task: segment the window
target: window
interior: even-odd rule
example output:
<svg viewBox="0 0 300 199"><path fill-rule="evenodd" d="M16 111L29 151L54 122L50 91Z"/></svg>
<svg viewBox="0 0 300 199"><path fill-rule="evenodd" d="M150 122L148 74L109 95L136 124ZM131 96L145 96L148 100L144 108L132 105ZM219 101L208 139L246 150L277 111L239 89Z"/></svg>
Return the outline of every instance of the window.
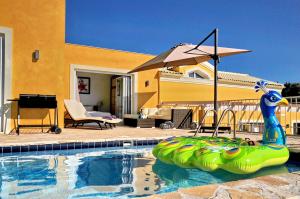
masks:
<svg viewBox="0 0 300 199"><path fill-rule="evenodd" d="M298 122L299 123L296 122L294 123L293 124L293 129L294 135L300 135L300 123Z"/></svg>
<svg viewBox="0 0 300 199"><path fill-rule="evenodd" d="M190 78L194 78L203 79L205 78L203 77L202 76L195 72L191 72L188 74Z"/></svg>
<svg viewBox="0 0 300 199"><path fill-rule="evenodd" d="M239 126L239 130L241 131L248 132L254 132L256 133L263 132L264 128L264 123L259 121L257 122L240 122Z"/></svg>

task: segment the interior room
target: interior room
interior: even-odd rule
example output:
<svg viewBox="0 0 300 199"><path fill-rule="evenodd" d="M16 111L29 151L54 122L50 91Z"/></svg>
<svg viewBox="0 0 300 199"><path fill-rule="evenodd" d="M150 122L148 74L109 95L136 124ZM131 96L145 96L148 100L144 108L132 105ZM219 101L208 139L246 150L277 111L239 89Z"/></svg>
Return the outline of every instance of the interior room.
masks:
<svg viewBox="0 0 300 199"><path fill-rule="evenodd" d="M131 77L127 76L123 76L110 74L97 73L87 72L77 72L77 79L79 99L82 104L83 104L87 111L95 111L99 112L110 113L117 116L118 118L122 118L124 114L131 113L131 102L132 104L131 95L132 91L131 84Z"/></svg>

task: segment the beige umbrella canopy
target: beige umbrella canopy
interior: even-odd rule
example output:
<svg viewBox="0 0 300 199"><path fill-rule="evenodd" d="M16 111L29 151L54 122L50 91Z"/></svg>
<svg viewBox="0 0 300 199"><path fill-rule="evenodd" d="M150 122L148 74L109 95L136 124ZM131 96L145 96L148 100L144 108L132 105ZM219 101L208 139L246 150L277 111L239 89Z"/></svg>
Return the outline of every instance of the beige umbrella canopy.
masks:
<svg viewBox="0 0 300 199"><path fill-rule="evenodd" d="M143 64L137 67L129 72L130 73L148 70L157 68L170 67L175 67L185 65L195 65L202 62L206 61L211 60L214 54L215 46L206 46L202 45L198 47L196 45L188 44L180 44L157 56ZM249 50L220 47L218 47L218 51L217 55L220 57L228 56L236 54L251 52Z"/></svg>
<svg viewBox="0 0 300 199"><path fill-rule="evenodd" d="M220 57L228 56L237 54L251 52L251 51L243 49L236 49L232 48L218 47L218 29L214 29L211 33L202 40L198 45L186 44L180 44L161 54L157 56L143 64L137 67L129 72L130 73L166 67L174 67L186 65L195 65L202 62L210 60L214 60L214 108L215 112L214 117L214 125L216 125L218 120L217 109L218 111L217 102L217 83L218 85L217 78L217 66L219 62ZM208 46L202 45L209 37L214 36L214 46ZM217 132L217 126L216 129Z"/></svg>

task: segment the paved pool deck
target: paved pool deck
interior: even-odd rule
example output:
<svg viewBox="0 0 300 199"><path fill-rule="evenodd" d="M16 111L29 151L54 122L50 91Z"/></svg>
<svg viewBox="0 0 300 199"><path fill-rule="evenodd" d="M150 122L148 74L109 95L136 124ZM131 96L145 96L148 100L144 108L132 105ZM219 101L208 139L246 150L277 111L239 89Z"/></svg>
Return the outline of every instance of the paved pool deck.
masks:
<svg viewBox="0 0 300 199"><path fill-rule="evenodd" d="M45 144L67 143L70 142L95 142L100 141L123 140L136 140L159 139L163 139L172 136L191 136L195 133L190 130L174 129L170 129L164 130L157 128L134 128L123 126L119 126L112 129L106 129L102 130L98 129L92 129L88 127L83 129L79 129L68 128L62 129L62 134L40 133L40 129L22 129L19 136L14 133L8 135L0 134L0 146L20 146L24 145ZM300 153L300 136L288 136L287 141L288 146L291 151L294 152ZM236 137L243 138L249 138L254 141L261 140L262 135L257 133L237 133ZM225 133L218 136L232 137L232 134ZM197 135L201 136L204 135L211 136L211 133L203 133Z"/></svg>
<svg viewBox="0 0 300 199"><path fill-rule="evenodd" d="M281 199L285 198L290 199L300 199L300 172L296 173L288 173L276 175L271 175L259 177L251 179L242 180L229 182L220 184L214 184L205 186L201 186L189 188L184 188L177 190L179 191L164 194L152 195L148 197L144 197L144 199Z"/></svg>
<svg viewBox="0 0 300 199"><path fill-rule="evenodd" d="M157 139L161 139L166 138L172 136L178 136L189 135L188 131L184 130L180 130L174 129L170 130L163 130L156 128L134 128L123 126L119 126L112 129L92 129L92 127L80 128L68 128L62 129L62 134L44 133L39 133L40 129L25 129L21 131L20 135L16 135L15 133L8 135L0 134L0 146L12 146L40 144L54 144L58 143L79 142L95 142L100 141L123 140L138 140Z"/></svg>

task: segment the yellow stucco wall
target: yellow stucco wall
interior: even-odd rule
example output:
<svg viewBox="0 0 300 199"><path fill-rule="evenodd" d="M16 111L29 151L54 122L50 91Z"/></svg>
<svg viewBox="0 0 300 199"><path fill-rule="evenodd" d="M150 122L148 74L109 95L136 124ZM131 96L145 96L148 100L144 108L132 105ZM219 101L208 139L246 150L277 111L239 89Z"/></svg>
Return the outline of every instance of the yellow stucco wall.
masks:
<svg viewBox="0 0 300 199"><path fill-rule="evenodd" d="M214 71L210 68L204 64L200 63L202 64L188 66L184 66L178 67L177 71L183 73L183 74L187 74L190 71L194 71L201 70L201 72L203 72L208 75L212 79L214 76Z"/></svg>
<svg viewBox="0 0 300 199"><path fill-rule="evenodd" d="M62 115L62 100L64 96L64 52L65 30L65 2L61 0L30 0L26 1L12 0L0 0L0 26L11 28L13 33L12 38L12 69L13 73L12 78L12 98L18 97L20 93L24 93L29 94L33 93L48 94L53 94L57 95L60 109L60 116ZM35 50L40 50L40 59L36 62L32 62L32 54ZM23 113L23 118L39 118L40 117L31 111ZM60 124L64 120L60 117Z"/></svg>
<svg viewBox="0 0 300 199"><path fill-rule="evenodd" d="M161 102L174 101L213 101L213 94L214 90L212 85L208 85L191 83L178 82L160 81L160 98ZM258 99L260 96L260 94L253 91L255 90L251 88L244 88L228 87L220 85L218 88L218 100L223 100L246 99Z"/></svg>
<svg viewBox="0 0 300 199"><path fill-rule="evenodd" d="M300 123L300 109L295 107L291 109L289 108L288 107L286 111L279 112L277 116L279 120L279 121L283 127L285 127L287 135L288 134L293 134L295 133L294 124L292 123ZM292 111L287 111L290 110Z"/></svg>
<svg viewBox="0 0 300 199"><path fill-rule="evenodd" d="M71 44L65 44L65 82L66 80L65 89L65 98L70 98L70 68L71 64L84 66L89 67L109 68L116 69L130 70L138 66L147 61L153 57L153 55L149 55L137 53L116 50L101 48L90 47ZM149 107L156 106L158 102L158 95L157 93L158 87L157 70L149 70L151 71L139 72L137 79L138 89L137 87L138 108L145 106ZM149 86L145 87L145 81L149 80Z"/></svg>

